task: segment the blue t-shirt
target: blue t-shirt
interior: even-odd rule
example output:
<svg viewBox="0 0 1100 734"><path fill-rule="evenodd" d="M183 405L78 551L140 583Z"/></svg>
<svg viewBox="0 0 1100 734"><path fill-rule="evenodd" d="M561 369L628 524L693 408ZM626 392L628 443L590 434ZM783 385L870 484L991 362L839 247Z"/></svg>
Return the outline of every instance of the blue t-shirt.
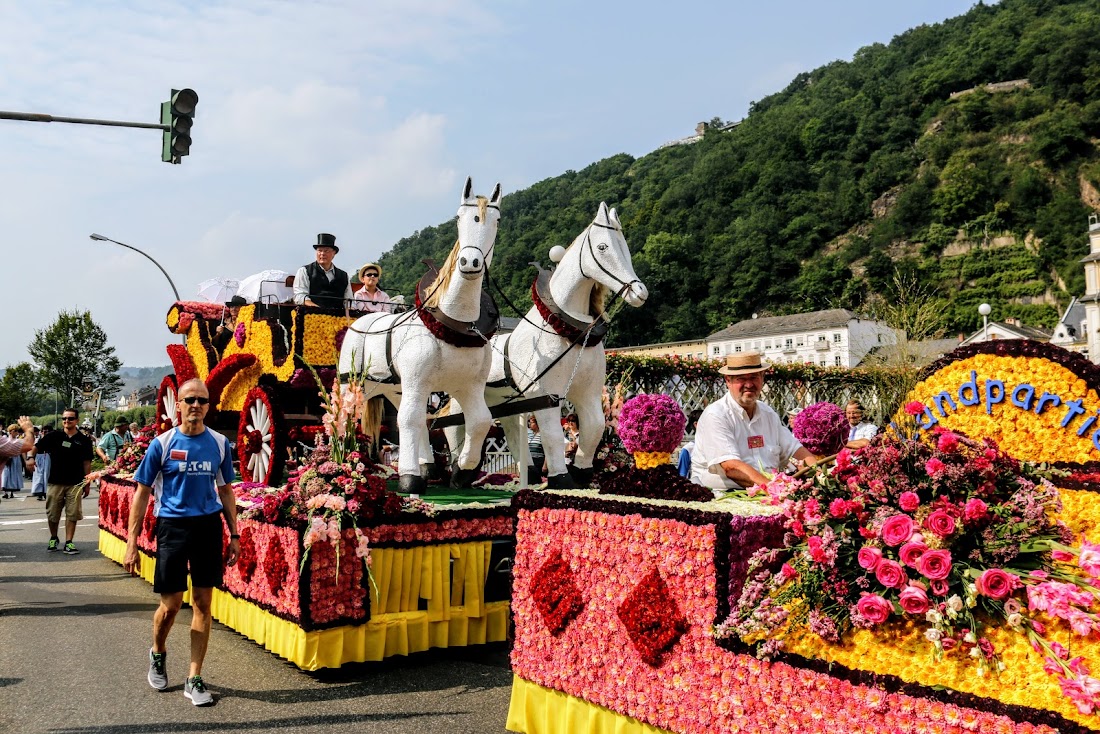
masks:
<svg viewBox="0 0 1100 734"><path fill-rule="evenodd" d="M210 515L221 511L223 507L216 488L234 482L233 454L226 437L207 428L198 436L189 436L174 428L152 440L135 475L135 482L154 488L155 500L154 512L157 517L188 517Z"/></svg>

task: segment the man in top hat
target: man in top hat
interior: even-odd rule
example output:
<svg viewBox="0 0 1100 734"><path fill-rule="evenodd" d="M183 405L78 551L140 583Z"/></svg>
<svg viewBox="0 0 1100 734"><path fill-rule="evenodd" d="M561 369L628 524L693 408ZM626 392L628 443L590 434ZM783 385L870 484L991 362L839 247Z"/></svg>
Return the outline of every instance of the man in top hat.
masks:
<svg viewBox="0 0 1100 734"><path fill-rule="evenodd" d="M348 273L332 265L333 258L339 251L334 235L326 233L317 234L317 242L314 246L316 261L298 269L294 281L294 302L300 305L319 306L329 308L343 308L353 297Z"/></svg>
<svg viewBox="0 0 1100 734"><path fill-rule="evenodd" d="M240 310L244 306L248 304L245 298L239 295L234 295L229 301L225 302L226 309L222 321L218 326L212 339L212 344L220 356L234 335Z"/></svg>
<svg viewBox="0 0 1100 734"><path fill-rule="evenodd" d="M718 490L752 486L766 481L768 477L786 468L792 458L812 465L818 459L799 443L783 424L775 410L759 400L767 367L757 351L727 355L726 363L719 371L724 377L729 392L704 410L698 421L692 460L691 478L693 482Z"/></svg>
<svg viewBox="0 0 1100 734"><path fill-rule="evenodd" d="M381 273L381 267L374 263L368 263L360 268L357 274L357 279L364 286L359 290L355 292L352 308L363 311L372 312L392 312L394 308L391 304L389 295L378 287Z"/></svg>
<svg viewBox="0 0 1100 734"><path fill-rule="evenodd" d="M127 432L128 422L124 416L119 415L115 422L113 430L105 434L98 443L95 450L102 461L107 464L115 460L122 447L132 439Z"/></svg>

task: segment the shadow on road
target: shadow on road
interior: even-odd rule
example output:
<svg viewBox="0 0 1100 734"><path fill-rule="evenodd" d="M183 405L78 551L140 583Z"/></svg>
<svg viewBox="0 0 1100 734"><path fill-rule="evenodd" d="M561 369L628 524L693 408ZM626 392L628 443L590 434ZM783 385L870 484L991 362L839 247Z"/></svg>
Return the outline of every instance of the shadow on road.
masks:
<svg viewBox="0 0 1100 734"><path fill-rule="evenodd" d="M390 721L400 721L470 713L463 711L421 713L361 714L302 716L288 718L230 722L218 722L216 726L218 731L265 731L302 726L314 727ZM50 734L156 734L160 732L210 732L211 722L186 722L168 723L159 721L151 724L116 724L101 726L49 729ZM430 725L425 720L425 727Z"/></svg>
<svg viewBox="0 0 1100 734"><path fill-rule="evenodd" d="M153 613L160 604L154 603L95 603L76 605L68 605L61 602L42 602L14 606L0 604L0 617L15 616L93 616L141 611Z"/></svg>

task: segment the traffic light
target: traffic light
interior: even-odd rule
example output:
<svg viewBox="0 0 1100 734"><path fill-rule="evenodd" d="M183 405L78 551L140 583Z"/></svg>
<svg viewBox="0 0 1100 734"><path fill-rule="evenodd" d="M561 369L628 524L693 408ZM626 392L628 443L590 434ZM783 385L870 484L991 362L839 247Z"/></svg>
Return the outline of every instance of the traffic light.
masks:
<svg viewBox="0 0 1100 734"><path fill-rule="evenodd" d="M189 154L191 143L190 133L198 100L197 94L191 89L176 90L172 89L170 100L161 104L161 124L169 127L163 132L162 157L163 162L180 163L180 158Z"/></svg>

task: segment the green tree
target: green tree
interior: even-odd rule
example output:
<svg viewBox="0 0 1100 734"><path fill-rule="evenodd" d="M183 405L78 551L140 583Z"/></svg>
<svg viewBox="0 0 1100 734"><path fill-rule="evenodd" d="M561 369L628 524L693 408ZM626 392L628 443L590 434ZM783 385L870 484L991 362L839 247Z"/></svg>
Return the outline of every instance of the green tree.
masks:
<svg viewBox="0 0 1100 734"><path fill-rule="evenodd" d="M39 411L44 393L37 374L30 363L24 362L8 367L0 381L0 421L7 425L20 415L34 415Z"/></svg>
<svg viewBox="0 0 1100 734"><path fill-rule="evenodd" d="M107 343L107 334L93 321L90 311L61 311L56 321L49 328L37 330L27 350L37 366L43 384L56 392L64 404L70 399L72 387L79 387L87 377L96 387L101 388L104 402L113 397L122 383L118 373L122 362L114 355L114 348Z"/></svg>

